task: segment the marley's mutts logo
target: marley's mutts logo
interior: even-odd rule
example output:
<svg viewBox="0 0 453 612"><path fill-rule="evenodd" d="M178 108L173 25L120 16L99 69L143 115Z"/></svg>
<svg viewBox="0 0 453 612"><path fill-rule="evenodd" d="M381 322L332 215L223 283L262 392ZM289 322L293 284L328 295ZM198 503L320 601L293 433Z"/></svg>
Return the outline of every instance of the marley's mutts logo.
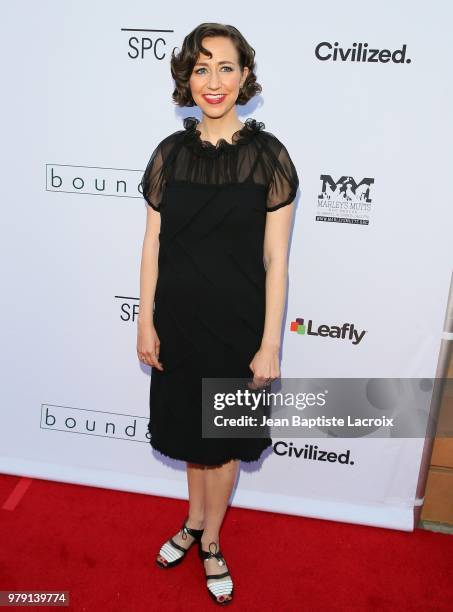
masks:
<svg viewBox="0 0 453 612"><path fill-rule="evenodd" d="M366 330L359 331L355 329L354 324L344 323L341 327L333 325L320 324L316 329L311 318L306 325L304 322L304 318L299 317L290 323L290 331L303 335L327 337L345 340L351 340L353 345L358 345L361 341L366 333Z"/></svg>
<svg viewBox="0 0 453 612"><path fill-rule="evenodd" d="M331 175L325 174L320 175L321 185L321 192L318 196L318 213L316 217L316 221L321 221L367 225L369 224L369 215L371 208L372 201L371 194L371 188L374 183L374 179L367 177L358 182L351 176L343 176L336 182Z"/></svg>

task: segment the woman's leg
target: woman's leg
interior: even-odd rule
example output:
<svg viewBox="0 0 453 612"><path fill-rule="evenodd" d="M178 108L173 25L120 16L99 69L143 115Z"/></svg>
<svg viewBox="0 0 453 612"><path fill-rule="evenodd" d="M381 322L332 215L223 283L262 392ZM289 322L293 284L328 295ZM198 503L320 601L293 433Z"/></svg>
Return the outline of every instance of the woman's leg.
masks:
<svg viewBox="0 0 453 612"><path fill-rule="evenodd" d="M205 472L205 520L204 531L201 540L202 550L209 551L209 544L214 541L217 545L217 550L220 550L219 535L220 530L230 497L236 478L239 464L239 460L233 460L218 467L213 467L207 466ZM204 561L206 574L218 574L223 573L228 569L226 565L220 567L215 557ZM229 595L225 595L222 599L229 599ZM213 580L209 582L218 582L218 580Z"/></svg>
<svg viewBox="0 0 453 612"><path fill-rule="evenodd" d="M203 549L208 550L209 542L214 542L219 543L219 533L228 504L237 474L239 460L233 460L218 467L206 466L205 473L205 493L204 497L205 505L205 524L202 539Z"/></svg>
<svg viewBox="0 0 453 612"><path fill-rule="evenodd" d="M204 500L205 490L205 466L196 464L187 463L187 477L189 497L189 503L188 518L186 522L187 527L194 529L203 529L205 517L205 504ZM172 538L175 543L187 549L193 543L194 539L189 533L184 539L179 531ZM159 554L157 558L160 562L166 564L166 560Z"/></svg>
<svg viewBox="0 0 453 612"><path fill-rule="evenodd" d="M205 466L196 464L187 463L187 475L189 499L189 508L187 526L194 529L203 529L205 521Z"/></svg>

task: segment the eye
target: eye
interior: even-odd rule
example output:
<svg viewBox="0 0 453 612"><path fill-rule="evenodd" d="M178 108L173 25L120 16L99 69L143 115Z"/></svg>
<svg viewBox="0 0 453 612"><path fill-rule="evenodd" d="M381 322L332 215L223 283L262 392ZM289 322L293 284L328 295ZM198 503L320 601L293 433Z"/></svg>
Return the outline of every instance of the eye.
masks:
<svg viewBox="0 0 453 612"><path fill-rule="evenodd" d="M226 69L227 72L229 72L233 71L233 68L225 65L226 66L222 66L222 69ZM195 73L198 74L203 74L203 73L199 71L202 71L207 69L203 67L200 68L195 70Z"/></svg>

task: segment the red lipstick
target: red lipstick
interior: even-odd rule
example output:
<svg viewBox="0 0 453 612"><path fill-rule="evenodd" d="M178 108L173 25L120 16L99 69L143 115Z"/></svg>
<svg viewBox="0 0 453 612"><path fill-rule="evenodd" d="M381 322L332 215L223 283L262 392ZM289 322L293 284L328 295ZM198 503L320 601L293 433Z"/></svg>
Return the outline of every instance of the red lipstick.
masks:
<svg viewBox="0 0 453 612"><path fill-rule="evenodd" d="M203 98L210 104L218 104L224 101L226 94L216 95L218 94L203 94Z"/></svg>

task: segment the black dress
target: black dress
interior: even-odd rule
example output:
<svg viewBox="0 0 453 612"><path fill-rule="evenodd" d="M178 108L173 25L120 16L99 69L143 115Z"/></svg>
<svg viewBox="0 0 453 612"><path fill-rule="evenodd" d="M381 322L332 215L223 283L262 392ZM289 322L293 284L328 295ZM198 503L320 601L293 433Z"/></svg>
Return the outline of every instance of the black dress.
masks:
<svg viewBox="0 0 453 612"><path fill-rule="evenodd" d="M196 117L187 117L183 123L184 127L163 139L153 151L142 178L141 187L147 203L161 214L161 227L159 236L158 277L155 294L153 320L160 342L160 357L164 370L151 369L149 434L151 446L164 455L180 460L208 465L218 465L232 459L256 461L264 449L272 444L271 438L223 439L203 438L201 431L201 377L254 377L248 365L261 344L265 314L265 270L263 260L263 243L267 211L273 211L293 201L299 184L297 172L285 146L272 134L264 130L264 124L251 118L232 136L232 144L222 138L215 144L202 140Z"/></svg>

